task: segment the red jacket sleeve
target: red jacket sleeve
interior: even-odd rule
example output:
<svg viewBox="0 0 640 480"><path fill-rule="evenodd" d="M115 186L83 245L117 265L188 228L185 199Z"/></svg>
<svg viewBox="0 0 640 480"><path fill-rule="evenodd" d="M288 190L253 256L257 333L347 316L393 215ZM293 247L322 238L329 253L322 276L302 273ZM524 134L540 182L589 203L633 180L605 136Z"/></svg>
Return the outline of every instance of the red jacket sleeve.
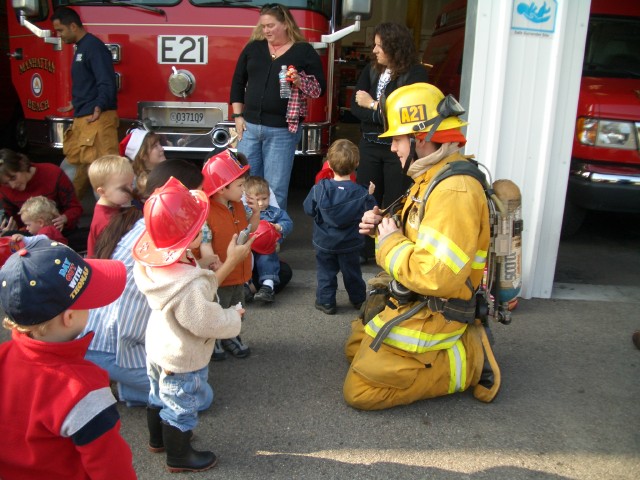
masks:
<svg viewBox="0 0 640 480"><path fill-rule="evenodd" d="M119 433L121 424L119 419L116 424L110 429L100 436L86 445L76 446L81 458L82 463L89 477L93 480L114 480L112 479L125 480L136 479L137 475L133 467L131 450L129 446Z"/></svg>

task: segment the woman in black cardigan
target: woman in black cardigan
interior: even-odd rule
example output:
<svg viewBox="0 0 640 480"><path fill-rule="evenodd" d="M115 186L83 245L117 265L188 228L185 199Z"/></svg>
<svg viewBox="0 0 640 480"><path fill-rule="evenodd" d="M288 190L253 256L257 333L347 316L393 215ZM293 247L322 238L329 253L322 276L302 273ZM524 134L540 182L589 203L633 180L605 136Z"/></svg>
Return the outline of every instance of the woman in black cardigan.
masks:
<svg viewBox="0 0 640 480"><path fill-rule="evenodd" d="M397 155L390 150L391 139L381 139L377 136L383 132L383 113L380 106L381 96L386 97L398 87L419 82L428 82L428 74L426 69L418 60L415 46L409 30L404 26L389 21L378 25L374 31L374 60L364 68L358 80L352 101L351 113L360 120L362 136L359 143L360 163L357 172L357 183L368 186L370 181L375 184L374 196L380 206L384 207L390 204L405 192L411 179L403 173ZM368 241L361 255L362 264L373 255L373 242Z"/></svg>
<svg viewBox="0 0 640 480"><path fill-rule="evenodd" d="M265 4L260 11L260 19L248 43L240 54L232 80L230 98L239 141L238 150L248 158L252 175L264 177L268 182L275 195L280 208L287 210L287 195L296 147L301 138L307 98L316 98L325 92L326 82L319 55L303 37L289 10L280 4ZM295 67L292 84L299 94L297 100L280 97L279 81L278 76L282 65Z"/></svg>

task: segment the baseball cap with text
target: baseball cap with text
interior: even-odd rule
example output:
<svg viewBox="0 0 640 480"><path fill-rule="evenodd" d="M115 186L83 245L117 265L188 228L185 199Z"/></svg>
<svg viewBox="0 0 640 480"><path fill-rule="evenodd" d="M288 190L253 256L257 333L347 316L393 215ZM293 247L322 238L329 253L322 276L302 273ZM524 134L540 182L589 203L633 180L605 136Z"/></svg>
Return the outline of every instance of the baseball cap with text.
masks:
<svg viewBox="0 0 640 480"><path fill-rule="evenodd" d="M83 310L101 307L113 302L122 294L126 280L126 270L123 263L115 260L85 259L69 247L46 238L35 242L11 255L0 271L0 305L9 318L19 325L28 326L40 324L53 318L68 309Z"/></svg>

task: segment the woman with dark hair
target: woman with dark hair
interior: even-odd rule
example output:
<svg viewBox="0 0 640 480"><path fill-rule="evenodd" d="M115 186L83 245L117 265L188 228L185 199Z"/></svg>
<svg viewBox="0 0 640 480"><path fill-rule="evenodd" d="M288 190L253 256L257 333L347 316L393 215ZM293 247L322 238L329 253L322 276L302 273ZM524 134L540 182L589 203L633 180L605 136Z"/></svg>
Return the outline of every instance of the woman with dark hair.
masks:
<svg viewBox="0 0 640 480"><path fill-rule="evenodd" d="M301 123L306 115L306 98L319 98L326 90L326 82L319 55L303 36L291 13L285 6L278 4L266 4L261 8L259 22L239 57L232 80L230 98L239 142L238 151L248 157L252 175L265 177L273 190L280 208L286 210L289 185L295 152L302 135ZM292 92L290 98L281 98L279 76L282 66L296 68L291 77Z"/></svg>
<svg viewBox="0 0 640 480"><path fill-rule="evenodd" d="M397 155L390 150L391 139L381 139L377 136L384 132L381 101L393 91L402 86L415 83L428 81L427 69L419 62L412 36L406 27L392 22L383 22L374 29L374 60L364 68L358 80L352 100L351 113L360 120L362 137L359 143L360 163L357 172L357 183L368 186L371 181L375 186L374 196L378 204L382 208L390 204L404 193L409 186L410 178L403 173ZM361 255L361 263L366 262L368 258L373 256L373 242L369 238Z"/></svg>
<svg viewBox="0 0 640 480"><path fill-rule="evenodd" d="M48 163L32 164L26 155L5 148L0 150L0 198L5 217L13 219L18 228L24 227L20 217L19 212L24 203L30 198L38 196L44 196L54 202L60 214L52 223L58 229L64 232L64 236L69 239L71 247L79 251L86 249L86 236L77 231L77 224L83 212L82 206L76 196L72 183L64 172L58 166Z"/></svg>

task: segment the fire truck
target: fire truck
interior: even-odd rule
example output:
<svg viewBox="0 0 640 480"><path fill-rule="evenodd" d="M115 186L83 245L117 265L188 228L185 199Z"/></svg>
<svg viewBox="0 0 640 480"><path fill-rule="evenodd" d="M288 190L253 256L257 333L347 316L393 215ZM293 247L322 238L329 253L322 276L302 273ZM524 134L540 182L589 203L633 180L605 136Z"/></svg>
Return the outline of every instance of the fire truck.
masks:
<svg viewBox="0 0 640 480"><path fill-rule="evenodd" d="M100 38L110 50L117 78L121 139L132 126L140 125L161 135L167 155L201 159L209 151L232 140L234 129L229 102L230 86L237 59L259 20L259 10L267 2L244 0L8 0L7 8L11 75L24 115L24 132L29 143L61 149L64 130L72 123L71 113L62 112L71 101L71 81L70 70L74 46L63 45L53 30L50 18L56 7L69 6L77 11L86 30ZM327 93L310 103L297 156L324 155L330 142L331 125L336 117L335 101L337 86L334 81L335 42L349 33L360 30L360 21L370 17L371 0L290 0L281 2L288 7L304 35L320 55L327 80ZM353 19L355 23L336 32L337 21Z"/></svg>

